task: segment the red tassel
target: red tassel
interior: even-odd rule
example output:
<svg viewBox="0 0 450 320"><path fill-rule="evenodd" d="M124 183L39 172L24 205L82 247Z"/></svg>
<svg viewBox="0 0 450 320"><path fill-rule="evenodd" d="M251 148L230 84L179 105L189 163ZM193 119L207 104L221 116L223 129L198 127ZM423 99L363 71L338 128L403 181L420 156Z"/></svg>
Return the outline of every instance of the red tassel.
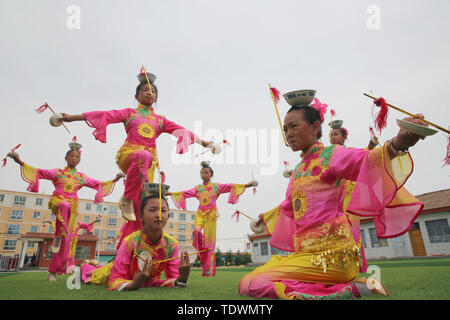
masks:
<svg viewBox="0 0 450 320"><path fill-rule="evenodd" d="M166 179L165 173L161 171L160 173L161 177L161 184L165 184L164 183Z"/></svg>
<svg viewBox="0 0 450 320"><path fill-rule="evenodd" d="M145 76L145 69L143 65L140 70L140 76Z"/></svg>
<svg viewBox="0 0 450 320"><path fill-rule="evenodd" d="M278 103L278 102L280 98L280 91L277 89L273 87L270 88L270 89L276 102Z"/></svg>
<svg viewBox="0 0 450 320"><path fill-rule="evenodd" d="M372 127L369 126L369 130L372 137L376 137L376 136L372 128Z"/></svg>
<svg viewBox="0 0 450 320"><path fill-rule="evenodd" d="M232 214L232 219L235 215L236 217L236 221L237 223L239 219L239 215L240 213L237 209L233 215Z"/></svg>
<svg viewBox="0 0 450 320"><path fill-rule="evenodd" d="M381 130L387 126L388 107L384 98L381 97L375 100L374 99L374 104L379 107L380 107L380 111L377 113L375 123L375 127L380 133L381 135Z"/></svg>
<svg viewBox="0 0 450 320"><path fill-rule="evenodd" d="M41 113L42 113L48 108L48 104L46 102L45 104L41 106L37 109L35 111L40 114Z"/></svg>
<svg viewBox="0 0 450 320"><path fill-rule="evenodd" d="M231 146L231 145L228 141L224 139L223 142L225 144L229 146Z"/></svg>
<svg viewBox="0 0 450 320"><path fill-rule="evenodd" d="M283 162L285 166L288 166L290 164L286 161Z"/></svg>
<svg viewBox="0 0 450 320"><path fill-rule="evenodd" d="M18 149L21 145L22 144L18 144L17 146L10 150L13 152Z"/></svg>
<svg viewBox="0 0 450 320"><path fill-rule="evenodd" d="M257 192L257 190L255 186L253 189L253 194L255 195Z"/></svg>
<svg viewBox="0 0 450 320"><path fill-rule="evenodd" d="M77 138L75 135L72 140L72 141L76 143L77 142Z"/></svg>
<svg viewBox="0 0 450 320"><path fill-rule="evenodd" d="M334 109L331 109L330 112L332 117L333 117L337 114L336 113Z"/></svg>
<svg viewBox="0 0 450 320"><path fill-rule="evenodd" d="M447 153L445 158L444 161L444 166L449 165L450 163L450 136L449 134L447 138L448 140L447 149Z"/></svg>
<svg viewBox="0 0 450 320"><path fill-rule="evenodd" d="M7 158L5 157L3 160L2 168L3 167L5 167L7 162Z"/></svg>

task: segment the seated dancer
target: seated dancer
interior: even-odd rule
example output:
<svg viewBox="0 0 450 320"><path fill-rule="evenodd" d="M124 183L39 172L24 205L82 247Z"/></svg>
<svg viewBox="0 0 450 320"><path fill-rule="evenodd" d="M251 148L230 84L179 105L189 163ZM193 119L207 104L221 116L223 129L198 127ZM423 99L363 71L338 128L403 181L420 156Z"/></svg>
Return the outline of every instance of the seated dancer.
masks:
<svg viewBox="0 0 450 320"><path fill-rule="evenodd" d="M143 225L143 230L139 230L127 236L122 243L119 249L115 260L102 267L97 267L88 263L81 265L81 276L84 283L107 285L110 290L126 291L139 289L141 287L185 287L190 273L190 262L186 251L182 252L181 258L177 258L179 254L179 247L177 241L163 230L168 220L169 207L167 199L162 197L161 215L159 215L160 207L158 189L147 191L142 203L140 214ZM166 279L161 279L161 274L164 270ZM161 263L157 261L171 259ZM139 259L146 259L144 263Z"/></svg>
<svg viewBox="0 0 450 320"><path fill-rule="evenodd" d="M347 214L351 227L352 233L354 237L355 242L360 248L361 257L361 261L360 272L367 272L367 261L365 256L364 249L362 242L360 228L360 217L352 214L346 211L349 201L350 201L355 184L355 181L345 180L347 179L341 179L339 190L339 194L344 197L343 202L343 211ZM338 145L345 146L345 142L348 137L348 130L342 126L343 124L343 120L335 120L328 123L331 129L329 138L332 145ZM374 135L369 141L369 143L365 150L371 150L375 148L378 144L378 140Z"/></svg>
<svg viewBox="0 0 450 320"><path fill-rule="evenodd" d="M152 105L157 101L158 93L155 83L156 76L147 72L149 84L145 75L139 74L138 78L140 82L136 89L135 97L139 104L137 108L130 108L118 110L86 112L78 115L70 115L62 113L63 122L84 121L91 127L95 128L94 137L101 142L106 144L106 130L108 125L116 123L123 123L127 136L125 142L119 150L116 156L116 162L119 167L126 175L124 196L120 199L120 206L123 217L128 221L122 226L120 239L117 246L119 248L122 240L129 234L142 228L142 221L134 214L139 212L141 200L140 196L143 189L143 184L147 182L153 182L155 168L159 168L156 146L156 139L163 133L168 133L178 137L177 153L181 154L187 151L187 147L195 142L209 148L214 152L214 143L202 140L186 129L175 123L170 121L164 116L156 114Z"/></svg>
<svg viewBox="0 0 450 320"><path fill-rule="evenodd" d="M82 173L77 171L76 167L80 162L81 150L80 152L81 145L77 143L72 142L65 158L67 165L64 169L37 169L23 162L17 153L13 152L8 154L13 160L21 166L21 175L24 180L29 183L27 190L31 192L39 192L39 179L51 180L55 187L55 189L48 205L50 209L56 216L56 222L54 230L55 234L55 240L53 241L51 250L53 254L49 269L48 281L56 281L56 274L68 273L67 267L70 265L70 245L73 231L78 212L78 198L77 191L83 187L88 187L97 191L94 202L96 204L102 202L104 198L112 193L115 183L122 177L119 173L113 180L103 182L93 179Z"/></svg>
<svg viewBox="0 0 450 320"><path fill-rule="evenodd" d="M245 184L234 184L230 183L224 184L210 182L214 174L213 169L209 166L209 162L203 161L201 164L202 168L200 172L203 183L191 189L179 192L167 193L167 195L171 195L176 206L180 209L186 210L186 199L194 197L200 201L194 225L193 238L193 245L198 252L207 249L211 249L210 251L199 253L198 258L203 265L202 275L207 277L211 276L215 276L216 270L215 252L216 234L216 222L219 216L216 204L216 201L221 194L226 193L230 193L228 200L229 203L234 204L238 202L239 198L244 192L246 188L259 185L256 181Z"/></svg>
<svg viewBox="0 0 450 320"><path fill-rule="evenodd" d="M290 299L332 299L359 296L374 293L388 295L386 288L376 279L357 278L361 264L359 248L355 242L347 216L344 212L338 193L340 178L357 182L347 209L350 213L373 218L379 239L396 237L407 232L413 222L423 209L423 205L406 190L402 187L412 171L412 161L407 149L416 144L421 137L401 129L396 136L379 148L375 148L371 151L334 145L326 147L317 140L321 138L321 127L326 109L319 102L306 106L292 106L284 120L284 129L289 146L294 152L301 151L302 160L296 167L289 183L285 200L276 208L259 216L258 224L263 223L271 236L270 245L280 250L294 252L286 256L275 255L266 263L240 279L239 294L259 297ZM423 125L423 116L417 115L420 119L408 118L404 120Z"/></svg>

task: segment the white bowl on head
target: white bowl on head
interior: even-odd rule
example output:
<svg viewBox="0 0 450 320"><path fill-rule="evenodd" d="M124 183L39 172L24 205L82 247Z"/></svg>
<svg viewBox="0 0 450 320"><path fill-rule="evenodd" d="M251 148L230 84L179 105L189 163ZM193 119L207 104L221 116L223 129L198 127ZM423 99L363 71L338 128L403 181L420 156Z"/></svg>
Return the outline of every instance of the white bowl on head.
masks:
<svg viewBox="0 0 450 320"><path fill-rule="evenodd" d="M141 82L147 82L147 79L148 76L149 83L150 82L152 85L155 80L156 80L156 76L154 74L150 73L146 72L148 73L146 78L145 74L140 75L142 74L137 75L137 77L140 83Z"/></svg>
<svg viewBox="0 0 450 320"><path fill-rule="evenodd" d="M343 124L343 120L333 120L333 121L329 123L330 127L333 129L337 129L341 128Z"/></svg>
<svg viewBox="0 0 450 320"><path fill-rule="evenodd" d="M144 183L144 192L152 194L159 194L159 184L157 183ZM161 194L164 195L170 188L170 186L165 184L161 184Z"/></svg>
<svg viewBox="0 0 450 320"><path fill-rule="evenodd" d="M283 96L288 104L292 106L306 106L310 105L313 100L314 100L316 92L316 90L308 89L304 89L306 90L298 90L289 92L283 95Z"/></svg>

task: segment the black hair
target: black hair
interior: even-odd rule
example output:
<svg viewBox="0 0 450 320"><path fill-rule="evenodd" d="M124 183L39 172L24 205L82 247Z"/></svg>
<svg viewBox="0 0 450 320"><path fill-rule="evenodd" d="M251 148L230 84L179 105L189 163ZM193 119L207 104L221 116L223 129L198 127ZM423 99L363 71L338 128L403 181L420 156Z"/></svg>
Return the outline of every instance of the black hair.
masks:
<svg viewBox="0 0 450 320"><path fill-rule="evenodd" d="M211 176L215 175L214 174L214 172L212 168L208 165L202 165L202 169L201 170L205 169L209 169L211 173Z"/></svg>
<svg viewBox="0 0 450 320"><path fill-rule="evenodd" d="M68 151L67 152L65 158L67 158L70 154L71 152L75 151L79 153L79 155L81 155L79 150L71 149Z"/></svg>
<svg viewBox="0 0 450 320"><path fill-rule="evenodd" d="M302 112L305 120L311 125L318 120L320 124L322 122L318 111L312 107L308 106L292 106L288 111L287 113L298 110ZM322 129L320 126L320 129L317 135L317 139L320 139L322 136Z"/></svg>
<svg viewBox="0 0 450 320"><path fill-rule="evenodd" d="M140 211L140 215L142 218L144 210L144 209L150 199L153 199L158 198L159 200L159 194L151 194L143 199L141 204ZM169 204L167 198L164 197L164 195L161 195L161 199L166 202L168 208L169 208Z"/></svg>
<svg viewBox="0 0 450 320"><path fill-rule="evenodd" d="M141 81L137 87L136 86L136 90L135 97L137 97L139 93L139 92L144 85L148 84L148 82L144 81L142 83ZM156 97L155 101L157 100L158 96L158 91L157 86L153 83L151 83L151 84L155 90Z"/></svg>

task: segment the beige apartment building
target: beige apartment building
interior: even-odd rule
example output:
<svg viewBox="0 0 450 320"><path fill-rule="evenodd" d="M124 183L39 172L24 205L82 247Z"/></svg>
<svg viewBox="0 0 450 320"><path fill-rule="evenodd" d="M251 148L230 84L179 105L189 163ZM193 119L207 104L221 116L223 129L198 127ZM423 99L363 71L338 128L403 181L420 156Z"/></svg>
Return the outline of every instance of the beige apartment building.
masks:
<svg viewBox="0 0 450 320"><path fill-rule="evenodd" d="M48 223L44 224L46 220L55 221L55 216L47 206L51 195L23 192L0 190L0 256L14 256L23 254L30 256L37 253L38 247L36 241L28 240L34 234L53 234L53 229ZM92 200L79 199L78 222L89 223L99 218L101 222L94 225L91 234L97 237L96 250L96 256L101 261L115 256L117 236L124 221L119 208L118 203L105 201L95 206ZM192 233L194 228L195 212L180 210L170 210L170 218L164 230L178 240L181 245L192 243ZM80 230L78 235L85 235L87 230Z"/></svg>

